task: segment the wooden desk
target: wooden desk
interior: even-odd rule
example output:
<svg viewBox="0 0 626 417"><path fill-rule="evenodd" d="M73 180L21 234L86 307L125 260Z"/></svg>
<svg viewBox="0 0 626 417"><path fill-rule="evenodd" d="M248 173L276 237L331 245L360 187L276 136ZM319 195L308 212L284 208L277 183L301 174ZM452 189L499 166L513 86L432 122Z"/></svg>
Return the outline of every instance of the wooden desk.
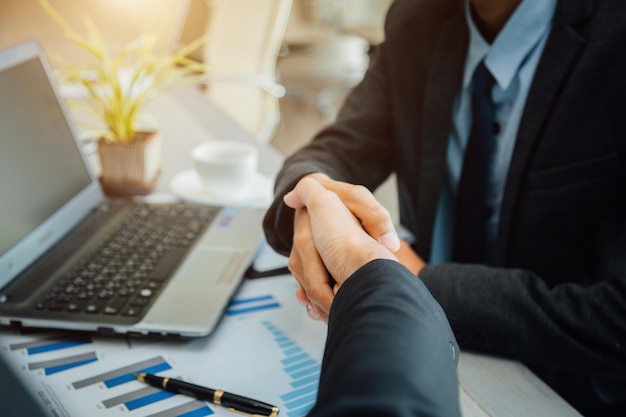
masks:
<svg viewBox="0 0 626 417"><path fill-rule="evenodd" d="M154 118L163 137L163 162L162 173L155 188L154 193L169 192L169 182L177 173L192 168L191 150L196 144L213 139L233 139L257 145L259 152L259 172L273 178L280 168L284 158L280 153L268 146L259 146L251 134L246 131L232 120L216 105L211 102L198 90L192 86L187 86L176 90L153 101L147 108L147 112Z"/></svg>

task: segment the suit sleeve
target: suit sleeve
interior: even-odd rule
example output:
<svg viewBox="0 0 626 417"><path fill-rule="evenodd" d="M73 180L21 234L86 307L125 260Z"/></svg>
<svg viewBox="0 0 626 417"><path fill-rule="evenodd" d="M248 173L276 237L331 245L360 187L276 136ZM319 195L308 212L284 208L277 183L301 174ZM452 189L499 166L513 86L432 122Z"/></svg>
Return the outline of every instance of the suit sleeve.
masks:
<svg viewBox="0 0 626 417"><path fill-rule="evenodd" d="M337 294L330 311L328 333L316 405L308 416L313 417L350 416L369 417L460 416L457 373L458 347L443 311L422 283L399 263L387 260L376 260L364 266L345 282Z"/></svg>
<svg viewBox="0 0 626 417"><path fill-rule="evenodd" d="M427 266L420 273L420 277L447 314L458 341L463 349L471 349L513 358L531 365L549 366L564 369L575 369L581 372L623 378L624 368L624 323L625 307L621 301L626 297L626 280L603 281L587 287L573 283L565 283L549 288L542 279L529 271L472 265L447 264L438 266Z"/></svg>

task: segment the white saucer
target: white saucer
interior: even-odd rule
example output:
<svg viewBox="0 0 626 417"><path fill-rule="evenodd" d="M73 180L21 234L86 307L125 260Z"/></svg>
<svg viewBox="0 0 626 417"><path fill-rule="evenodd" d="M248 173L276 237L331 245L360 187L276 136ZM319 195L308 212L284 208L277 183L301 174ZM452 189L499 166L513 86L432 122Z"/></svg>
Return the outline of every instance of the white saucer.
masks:
<svg viewBox="0 0 626 417"><path fill-rule="evenodd" d="M272 195L273 181L269 178L259 173L255 174L243 195L236 198L225 196L214 196L209 194L204 188L196 171L192 169L181 172L174 176L170 182L170 188L174 194L183 200L196 203L225 206L238 207L252 207L267 208L270 204L272 200Z"/></svg>

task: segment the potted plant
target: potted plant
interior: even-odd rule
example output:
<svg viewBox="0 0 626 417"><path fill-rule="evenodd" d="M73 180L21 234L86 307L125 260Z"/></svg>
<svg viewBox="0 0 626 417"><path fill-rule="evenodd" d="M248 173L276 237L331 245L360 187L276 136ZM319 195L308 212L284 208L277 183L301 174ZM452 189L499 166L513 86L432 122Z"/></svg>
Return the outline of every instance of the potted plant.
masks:
<svg viewBox="0 0 626 417"><path fill-rule="evenodd" d="M161 139L158 132L142 130L139 122L146 103L166 91L185 84L200 82L207 72L206 66L187 56L204 43L204 38L199 38L174 53L164 53L156 51L156 38L148 35L142 36L129 44L116 54L109 53L101 36L90 18L85 20L89 36L80 36L46 0L40 0L40 4L64 31L66 37L74 41L94 58L93 65L75 65L60 59L57 66L60 84L78 85L83 93L77 104L87 104L86 108L99 122L100 128L96 130L98 139L98 152L101 169L100 181L108 194L146 194L151 191L160 173L161 161Z"/></svg>

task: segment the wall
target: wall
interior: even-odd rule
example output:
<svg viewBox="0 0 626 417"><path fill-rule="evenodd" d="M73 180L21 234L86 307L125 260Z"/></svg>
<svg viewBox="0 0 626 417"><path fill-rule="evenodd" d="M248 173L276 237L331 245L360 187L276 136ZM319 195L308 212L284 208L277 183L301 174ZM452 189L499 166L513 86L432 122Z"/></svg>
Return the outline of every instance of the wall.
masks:
<svg viewBox="0 0 626 417"><path fill-rule="evenodd" d="M112 52L118 51L121 47L145 33L152 33L159 37L159 47L170 48L178 41L189 4L187 0L48 0L52 5L74 29L84 36L88 33L84 22L86 15L91 18ZM38 0L0 0L0 49L32 38L39 39L50 58L61 55L67 60L76 63L84 62L89 59L88 55L72 41L67 39L60 28L46 13L40 5Z"/></svg>

